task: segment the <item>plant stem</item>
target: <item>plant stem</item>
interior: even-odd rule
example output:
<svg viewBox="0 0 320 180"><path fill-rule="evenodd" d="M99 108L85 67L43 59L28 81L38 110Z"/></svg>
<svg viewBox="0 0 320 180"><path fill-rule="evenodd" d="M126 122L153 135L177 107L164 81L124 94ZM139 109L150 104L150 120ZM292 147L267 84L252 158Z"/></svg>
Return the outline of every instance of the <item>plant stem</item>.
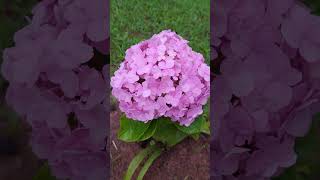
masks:
<svg viewBox="0 0 320 180"><path fill-rule="evenodd" d="M131 178L141 162L153 151L156 149L156 145L151 145L146 148L140 151L132 160L128 167L127 171L125 175L124 180L131 180Z"/></svg>
<svg viewBox="0 0 320 180"><path fill-rule="evenodd" d="M159 157L163 151L163 149L158 147L157 147L154 152L150 155L149 159L146 161L139 174L137 180L142 180L145 174L151 165L152 165L153 161Z"/></svg>

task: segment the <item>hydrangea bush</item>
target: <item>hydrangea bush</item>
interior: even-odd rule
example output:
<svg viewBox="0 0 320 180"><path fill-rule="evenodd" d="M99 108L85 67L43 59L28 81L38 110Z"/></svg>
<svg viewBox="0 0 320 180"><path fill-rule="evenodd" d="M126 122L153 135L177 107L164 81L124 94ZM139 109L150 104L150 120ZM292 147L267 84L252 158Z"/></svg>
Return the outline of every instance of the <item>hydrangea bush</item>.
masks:
<svg viewBox="0 0 320 180"><path fill-rule="evenodd" d="M3 55L2 74L9 83L6 96L7 103L11 105L30 125L32 129L30 142L33 150L38 157L47 161L54 175L60 179L80 180L99 179L103 180L107 178L108 156L106 150L107 126L107 111L105 99L107 90L106 74L101 71L106 70L107 56L103 55L108 53L108 44L109 34L107 26L108 16L108 1L92 0L94 1L79 0L75 1L71 0L42 0L32 10L33 15L28 25L14 34L14 47L5 49Z"/></svg>
<svg viewBox="0 0 320 180"><path fill-rule="evenodd" d="M308 131L314 114L320 111L319 99L320 95L319 78L320 48L319 44L320 18L311 14L309 9L300 2L295 0L276 1L260 0L256 1L220 0L213 2L212 19L212 60L217 72L213 80L214 89L211 101L213 107L213 136L211 146L211 156L214 163L211 175L214 179L265 180L277 175L285 168L295 164L297 157L294 148L296 137L303 137Z"/></svg>
<svg viewBox="0 0 320 180"><path fill-rule="evenodd" d="M125 60L121 63L119 68L111 79L112 93L119 101L119 107L125 113L127 117L140 121L146 122L163 116L168 117L172 120L178 122L182 125L189 126L195 119L199 115L203 113L202 107L207 101L209 94L210 69L205 63L202 55L193 51L188 45L186 40L183 39L175 33L169 30L165 30L155 35L148 40L139 43L131 47L126 51Z"/></svg>
<svg viewBox="0 0 320 180"><path fill-rule="evenodd" d="M153 36L149 39L141 42L129 48L126 52L125 58L119 68L111 79L112 93L119 102L119 109L125 113L120 119L120 129L118 133L119 139L128 142L148 141L152 140L149 146L138 154L132 161L125 176L125 179L130 179L136 169L144 158L149 157L137 178L141 180L145 173L155 159L162 153L164 149L153 141L160 142L167 147L172 147L187 137L190 136L197 139L201 133L209 134L209 128L208 107L207 103L210 93L210 68L205 62L203 56L199 53L195 52L188 46L188 42L171 30L165 30Z"/></svg>

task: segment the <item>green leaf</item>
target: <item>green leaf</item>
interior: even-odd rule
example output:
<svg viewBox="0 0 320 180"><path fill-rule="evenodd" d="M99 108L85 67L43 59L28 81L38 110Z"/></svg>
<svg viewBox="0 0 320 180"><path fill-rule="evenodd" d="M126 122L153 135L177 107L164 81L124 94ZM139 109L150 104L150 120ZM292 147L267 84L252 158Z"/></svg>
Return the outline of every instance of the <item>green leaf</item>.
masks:
<svg viewBox="0 0 320 180"><path fill-rule="evenodd" d="M147 130L148 131L144 131L146 132L140 137L139 141L143 141L148 139L152 137L154 134L157 128L158 120L154 120L149 123L151 123Z"/></svg>
<svg viewBox="0 0 320 180"><path fill-rule="evenodd" d="M201 125L203 125L201 129L201 132L206 134L210 135L210 121L206 121Z"/></svg>
<svg viewBox="0 0 320 180"><path fill-rule="evenodd" d="M196 119L191 125L187 127L188 126L182 126L177 123L175 123L176 128L183 132L189 135L199 133L201 133L202 129L203 128L206 121L202 115L197 118Z"/></svg>
<svg viewBox="0 0 320 180"><path fill-rule="evenodd" d="M120 129L118 133L118 138L123 141L128 142L134 142L139 141L142 137L144 138L148 136L146 135L145 137L144 135L148 129L151 124L149 121L149 123L145 123L138 121L126 118L125 114L124 116L123 114L120 119Z"/></svg>
<svg viewBox="0 0 320 180"><path fill-rule="evenodd" d="M175 145L180 142L189 135L179 130L176 126L174 122L167 118L160 118L156 121L159 121L157 127L157 128L153 136L154 139L161 142L170 147Z"/></svg>
<svg viewBox="0 0 320 180"><path fill-rule="evenodd" d="M131 178L133 175L135 171L143 160L144 159L153 151L157 148L156 145L151 145L146 148L142 150L133 158L128 167L127 171L125 175L124 180L131 180Z"/></svg>
<svg viewBox="0 0 320 180"><path fill-rule="evenodd" d="M204 113L197 118L191 125L187 127L185 126L181 126L177 123L173 122L168 118L161 118L155 119L148 123L139 122L125 117L123 114L120 119L120 129L118 133L118 138L126 142L133 142L144 141L152 138L163 143L168 146L173 146L181 141L189 135L195 139L195 140L199 138L200 133L210 134L209 121L208 116L209 106L208 104L204 106Z"/></svg>
<svg viewBox="0 0 320 180"><path fill-rule="evenodd" d="M45 164L41 167L33 178L33 180L56 180L56 178L55 177L51 175L50 169L47 163Z"/></svg>
<svg viewBox="0 0 320 180"><path fill-rule="evenodd" d="M195 140L198 140L200 138L200 134L198 133L196 134L189 135Z"/></svg>
<svg viewBox="0 0 320 180"><path fill-rule="evenodd" d="M163 151L163 149L161 148L157 148L150 156L147 161L146 161L139 174L137 178L137 180L143 180L143 178L145 174L151 165L152 165L153 161L159 157Z"/></svg>
<svg viewBox="0 0 320 180"><path fill-rule="evenodd" d="M178 129L183 132L190 135L195 134L201 133L210 134L210 130L209 125L210 125L208 115L209 117L209 106L208 104L204 106L204 112L198 117L196 119L190 126L186 127L187 126L182 126L177 123L175 124Z"/></svg>

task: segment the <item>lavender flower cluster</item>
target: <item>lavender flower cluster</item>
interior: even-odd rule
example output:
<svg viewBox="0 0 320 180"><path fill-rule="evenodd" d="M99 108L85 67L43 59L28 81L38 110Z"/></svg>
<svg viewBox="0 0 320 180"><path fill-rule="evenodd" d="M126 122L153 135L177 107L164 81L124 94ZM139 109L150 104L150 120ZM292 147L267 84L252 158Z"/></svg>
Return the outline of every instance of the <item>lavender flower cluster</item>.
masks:
<svg viewBox="0 0 320 180"><path fill-rule="evenodd" d="M7 88L6 101L32 126L31 143L33 150L39 158L48 160L49 165L55 176L60 179L84 180L95 179L106 179L107 156L106 149L107 125L106 119L108 115L104 103L107 89L107 85L102 71L105 67L94 65L101 53L106 54L108 50L108 42L109 34L107 25L108 17L108 1L94 0L90 1L84 0L43 0L36 5L33 10L33 16L28 25L17 32L14 37L15 46L4 50L3 56L2 73L11 85Z"/></svg>
<svg viewBox="0 0 320 180"><path fill-rule="evenodd" d="M199 53L194 52L188 45L188 42L175 33L169 30L164 30L158 34L154 35L149 39L141 42L129 48L126 52L125 59L121 64L119 68L111 79L112 93L120 102L119 107L125 113L127 117L140 121L147 122L162 116L169 117L174 121L178 122L182 125L189 126L195 119L199 115L203 113L202 106L206 103L210 93L210 68L205 64L203 56Z"/></svg>
<svg viewBox="0 0 320 180"><path fill-rule="evenodd" d="M314 113L320 111L319 101L320 95L320 18L312 15L308 9L298 1L294 0L273 1L269 0L259 0L255 1L247 0L217 0L213 2L212 19L212 57L213 63L219 64L220 71L213 80L214 85L212 98L213 116L213 137L211 145L211 154L213 165L211 176L216 180L266 180L279 174L283 169L292 165L296 162L297 156L294 150L295 138L303 136L308 132Z"/></svg>

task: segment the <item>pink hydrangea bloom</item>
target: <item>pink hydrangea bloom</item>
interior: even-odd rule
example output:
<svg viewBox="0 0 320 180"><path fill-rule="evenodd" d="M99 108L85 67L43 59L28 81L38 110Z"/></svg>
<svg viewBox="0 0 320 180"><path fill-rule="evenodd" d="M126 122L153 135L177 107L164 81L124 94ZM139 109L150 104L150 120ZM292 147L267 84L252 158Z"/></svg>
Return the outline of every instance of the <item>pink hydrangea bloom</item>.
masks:
<svg viewBox="0 0 320 180"><path fill-rule="evenodd" d="M195 119L198 115L202 114L202 107L206 102L209 96L210 71L209 66L205 64L203 56L199 53L195 52L188 46L188 42L174 32L168 30L164 30L158 34L154 35L149 39L141 42L129 48L126 52L125 60L121 64L119 68L111 79L112 93L120 102L120 109L130 118L141 121L146 122L162 116L171 118L173 121L177 121L182 125L189 126Z"/></svg>

